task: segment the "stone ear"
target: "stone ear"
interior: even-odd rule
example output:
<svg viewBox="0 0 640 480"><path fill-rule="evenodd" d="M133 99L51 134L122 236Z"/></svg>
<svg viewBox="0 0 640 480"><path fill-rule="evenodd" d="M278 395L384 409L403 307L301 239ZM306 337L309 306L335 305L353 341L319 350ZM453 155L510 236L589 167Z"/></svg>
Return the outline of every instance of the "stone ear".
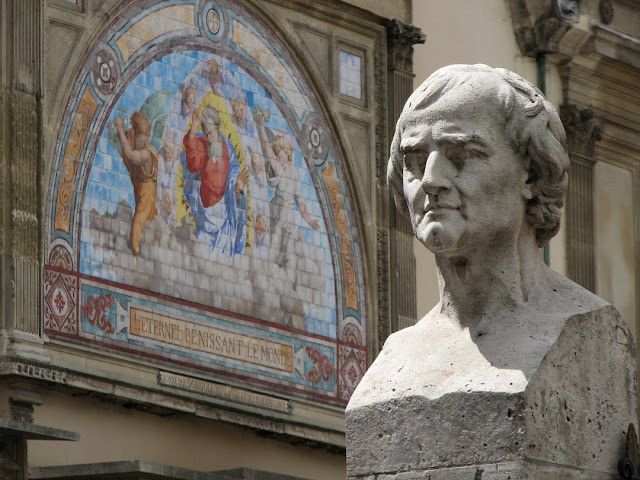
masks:
<svg viewBox="0 0 640 480"><path fill-rule="evenodd" d="M527 200L530 200L536 196L538 191L539 191L537 182L531 183L528 181L522 185L522 193L523 197Z"/></svg>
<svg viewBox="0 0 640 480"><path fill-rule="evenodd" d="M525 170L526 180L522 185L522 195L526 200L530 200L535 197L538 193L540 189L540 181L536 171L531 168L531 161L527 159L524 163Z"/></svg>

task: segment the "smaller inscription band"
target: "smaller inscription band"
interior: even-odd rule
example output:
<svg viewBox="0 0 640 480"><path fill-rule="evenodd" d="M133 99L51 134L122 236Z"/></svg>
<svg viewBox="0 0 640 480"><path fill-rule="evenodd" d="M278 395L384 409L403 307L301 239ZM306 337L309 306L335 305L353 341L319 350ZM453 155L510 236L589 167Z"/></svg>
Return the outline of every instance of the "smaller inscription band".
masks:
<svg viewBox="0 0 640 480"><path fill-rule="evenodd" d="M17 374L22 376L45 380L56 383L60 383L64 384L67 383L67 373L62 371L55 370L55 369L31 365L24 363L9 363L4 365L0 369L0 375L6 375Z"/></svg>
<svg viewBox="0 0 640 480"><path fill-rule="evenodd" d="M292 406L291 401L287 400L233 387L226 385L181 375L163 371L158 371L158 384L166 386L176 388L219 398L225 400L246 404L290 414L292 413Z"/></svg>

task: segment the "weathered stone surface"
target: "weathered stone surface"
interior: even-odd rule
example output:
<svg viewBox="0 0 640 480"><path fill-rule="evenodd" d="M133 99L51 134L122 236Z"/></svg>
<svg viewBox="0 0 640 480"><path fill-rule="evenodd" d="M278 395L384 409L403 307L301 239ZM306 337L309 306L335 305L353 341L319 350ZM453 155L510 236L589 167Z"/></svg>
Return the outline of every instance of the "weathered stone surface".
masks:
<svg viewBox="0 0 640 480"><path fill-rule="evenodd" d="M377 472L413 471L444 466L455 466L512 460L522 458L524 449L524 414L522 395L495 392L449 393L437 399L430 399L423 396L405 396L374 404L349 412L347 430L349 473L355 475Z"/></svg>
<svg viewBox="0 0 640 480"><path fill-rule="evenodd" d="M570 317L567 321L560 337L547 354L525 389L526 403L525 418L527 443L526 456L533 459L605 472L616 472L618 459L622 457L625 433L629 424L637 422L636 397L636 376L634 366L635 348L630 331L614 307L608 306L601 309Z"/></svg>
<svg viewBox="0 0 640 480"><path fill-rule="evenodd" d="M408 214L416 237L436 255L441 302L416 325L392 335L353 395L346 412L348 474L354 478L373 476L377 478L598 478L615 473L618 459L622 456L627 426L637 421L635 351L632 334L615 308L581 287L547 268L537 251L558 231L567 177L566 137L557 113L536 88L514 73L481 65L457 65L436 71L409 99L400 118L392 147L387 179L399 209ZM504 462L516 462L514 467L504 467Z"/></svg>
<svg viewBox="0 0 640 480"><path fill-rule="evenodd" d="M410 337L427 350L439 338L423 322L390 337L379 361L369 371L348 410L347 419L348 462L350 475L405 471L414 472L437 467L449 467L534 459L552 464L612 473L616 471L617 458L621 458L626 428L635 418L635 405L628 400L634 396L635 382L633 367L629 360L634 354L630 332L613 306L605 306L600 309L570 317L559 337L528 381L524 380L519 391L509 391L501 382L511 376L492 366L478 378L469 377L458 383L462 391L431 393L436 385L417 381L434 377L427 362L401 366L414 353L407 350ZM491 384L492 371L497 381Z"/></svg>
<svg viewBox="0 0 640 480"><path fill-rule="evenodd" d="M584 470L531 462L504 462L502 463L486 464L463 467L456 467L406 472L394 474L384 474L368 477L355 477L361 480L465 480L469 479L494 480L611 480L611 475Z"/></svg>

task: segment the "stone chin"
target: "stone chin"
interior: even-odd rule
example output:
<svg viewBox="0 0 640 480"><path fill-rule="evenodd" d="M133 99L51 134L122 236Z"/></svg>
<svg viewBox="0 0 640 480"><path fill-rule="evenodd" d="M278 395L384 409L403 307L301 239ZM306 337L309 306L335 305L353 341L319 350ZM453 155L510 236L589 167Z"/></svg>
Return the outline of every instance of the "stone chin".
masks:
<svg viewBox="0 0 640 480"><path fill-rule="evenodd" d="M431 220L425 215L420 223L414 225L414 232L419 241L434 254L445 253L454 253L465 245L468 237L468 231L463 225L449 225L445 226L443 222Z"/></svg>

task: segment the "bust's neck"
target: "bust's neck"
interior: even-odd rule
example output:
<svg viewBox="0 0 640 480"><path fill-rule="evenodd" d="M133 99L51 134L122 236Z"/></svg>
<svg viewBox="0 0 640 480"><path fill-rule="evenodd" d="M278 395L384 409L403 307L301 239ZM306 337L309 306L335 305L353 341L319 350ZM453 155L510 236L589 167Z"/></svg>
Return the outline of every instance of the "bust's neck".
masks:
<svg viewBox="0 0 640 480"><path fill-rule="evenodd" d="M506 239L500 242L493 242L484 248L466 250L454 255L436 254L436 260L440 293L440 313L457 323L462 327L476 328L483 320L490 320L496 316L515 311L529 301L531 295L536 289L544 267L535 242L535 236L527 225L521 230L516 239Z"/></svg>

